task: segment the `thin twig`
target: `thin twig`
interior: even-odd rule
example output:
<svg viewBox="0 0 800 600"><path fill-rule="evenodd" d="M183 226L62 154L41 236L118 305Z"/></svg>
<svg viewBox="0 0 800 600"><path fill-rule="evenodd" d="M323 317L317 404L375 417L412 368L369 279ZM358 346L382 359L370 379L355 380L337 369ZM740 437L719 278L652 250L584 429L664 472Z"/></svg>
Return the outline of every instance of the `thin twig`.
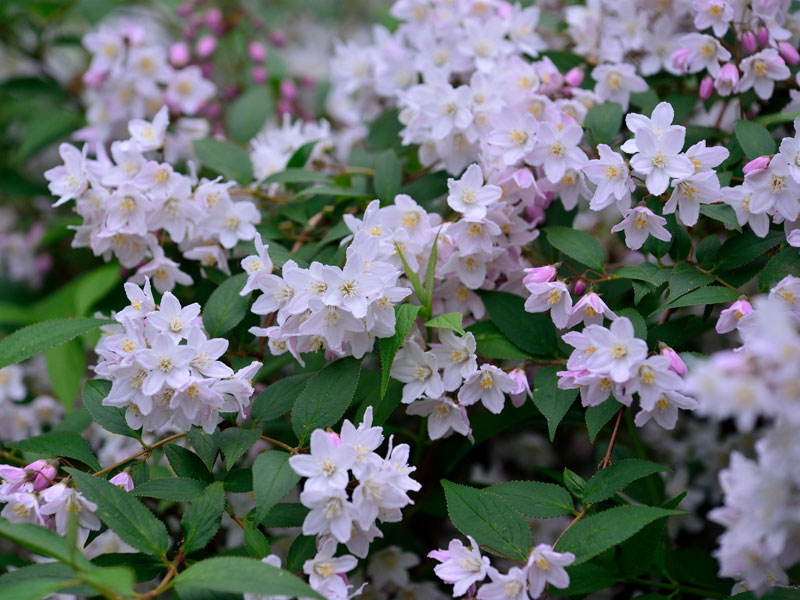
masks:
<svg viewBox="0 0 800 600"><path fill-rule="evenodd" d="M148 454L154 450L170 442L186 436L186 433L181 433L170 436L151 445L147 446L141 451L118 462L110 466L93 473L96 476L109 472L135 459Z"/></svg>
<svg viewBox="0 0 800 600"><path fill-rule="evenodd" d="M299 449L290 446L280 441L264 435L261 435L260 438L261 439L286 450L293 454L298 454Z"/></svg>
<svg viewBox="0 0 800 600"><path fill-rule="evenodd" d="M626 407L622 406L617 413L617 417L608 448L604 457L598 468L603 470L612 464L611 457L616 440L622 418Z"/></svg>

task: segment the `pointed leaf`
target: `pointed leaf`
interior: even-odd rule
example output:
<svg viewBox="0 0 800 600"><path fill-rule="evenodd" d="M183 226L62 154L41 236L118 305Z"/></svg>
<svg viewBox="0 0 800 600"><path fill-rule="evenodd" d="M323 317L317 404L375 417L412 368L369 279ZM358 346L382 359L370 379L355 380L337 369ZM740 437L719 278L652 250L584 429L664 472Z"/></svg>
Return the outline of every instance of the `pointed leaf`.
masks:
<svg viewBox="0 0 800 600"><path fill-rule="evenodd" d="M56 319L42 322L27 326L17 330L0 340L0 368L25 360L52 347L62 344L78 336L89 332L99 327L114 322L107 319L87 318L75 318L71 319Z"/></svg>
<svg viewBox="0 0 800 600"><path fill-rule="evenodd" d="M109 432L137 439L139 435L128 425L122 409L112 406L106 406L101 403L109 394L112 384L106 380L89 380L84 384L83 393L83 403L94 421Z"/></svg>
<svg viewBox="0 0 800 600"><path fill-rule="evenodd" d="M200 497L195 500L185 512L181 522L181 527L184 536L183 549L187 554L202 549L213 539L220 527L224 506L224 490L222 482L216 482L206 488Z"/></svg>
<svg viewBox="0 0 800 600"><path fill-rule="evenodd" d="M290 457L288 453L276 450L270 450L259 455L253 465L254 490L256 499L256 518L258 522L263 521L272 508L299 482L300 478L290 466L288 461Z"/></svg>
<svg viewBox="0 0 800 600"><path fill-rule="evenodd" d="M558 388L557 367L544 367L535 373L533 396L534 403L547 420L549 436L552 442L558 425L577 397L577 389L562 390Z"/></svg>
<svg viewBox="0 0 800 600"><path fill-rule="evenodd" d="M610 498L636 480L655 473L669 471L668 467L638 459L627 459L616 462L601 470L585 483L582 502L589 504L596 503Z"/></svg>
<svg viewBox="0 0 800 600"><path fill-rule="evenodd" d="M568 491L563 487L556 484L530 481L511 481L486 487L484 491L493 493L499 496L517 511L526 516L536 518L551 518L566 515L572 513L574 508L572 499Z"/></svg>
<svg viewBox="0 0 800 600"><path fill-rule="evenodd" d="M385 395L390 381L390 370L397 352L402 345L416 319L418 313L421 307L413 304L404 303L395 307L396 319L396 323L395 334L389 338L383 338L379 340L379 351L381 363L381 380L380 395L382 399Z"/></svg>
<svg viewBox="0 0 800 600"><path fill-rule="evenodd" d="M100 465L91 450L86 440L79 434L73 431L63 430L54 430L44 434L15 442L6 442L5 446L36 454L43 454L55 457L64 457L79 460L95 470L100 470Z"/></svg>

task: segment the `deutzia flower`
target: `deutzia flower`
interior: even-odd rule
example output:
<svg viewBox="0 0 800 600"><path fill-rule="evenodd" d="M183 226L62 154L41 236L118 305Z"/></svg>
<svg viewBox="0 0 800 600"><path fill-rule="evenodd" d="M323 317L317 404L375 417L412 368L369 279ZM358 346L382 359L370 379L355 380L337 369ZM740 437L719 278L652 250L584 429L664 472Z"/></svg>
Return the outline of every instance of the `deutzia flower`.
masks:
<svg viewBox="0 0 800 600"><path fill-rule="evenodd" d="M476 354L476 341L472 332L458 338L453 331L442 329L439 332L440 346L434 346L432 350L437 359L437 365L443 369L443 379L444 390L448 392L453 391L461 385L462 381L477 369Z"/></svg>
<svg viewBox="0 0 800 600"><path fill-rule="evenodd" d="M574 562L576 556L569 552L561 553L553 551L552 546L545 544L538 544L533 550L526 565L528 581L530 586L529 594L532 599L539 598L544 591L546 584L549 583L555 587L563 589L569 587L569 576L564 568Z"/></svg>
<svg viewBox="0 0 800 600"><path fill-rule="evenodd" d="M308 478L305 489L318 489L323 490L329 487L344 489L349 480L348 471L354 464L356 457L356 451L353 446L345 444L336 444L329 434L322 430L318 429L312 433L310 441L310 454L300 454L289 457L289 463L293 470L300 475Z"/></svg>
<svg viewBox="0 0 800 600"><path fill-rule="evenodd" d="M604 317L612 320L616 318L616 314L603 302L599 295L593 292L590 292L583 295L574 306L572 314L566 326L570 328L581 322L587 325L594 324L602 324Z"/></svg>
<svg viewBox="0 0 800 600"><path fill-rule="evenodd" d="M434 568L436 574L444 583L453 584L453 597L459 597L464 595L469 587L485 578L490 567L489 558L481 555L478 545L471 536L467 536L470 546L465 546L460 540L455 539L450 542L447 550L438 550L430 552L428 556L437 560L441 563Z"/></svg>
<svg viewBox="0 0 800 600"><path fill-rule="evenodd" d="M169 121L168 111L166 106L162 106L151 122L140 119L134 119L129 122L128 129L132 140L139 150L143 152L155 150L163 146L166 132Z"/></svg>
<svg viewBox="0 0 800 600"><path fill-rule="evenodd" d="M743 59L739 65L743 74L739 82L739 92L744 92L754 87L757 96L763 100L767 100L772 96L775 82L789 78L791 72L775 48L765 48L757 53Z"/></svg>
<svg viewBox="0 0 800 600"><path fill-rule="evenodd" d="M300 496L300 500L303 505L311 509L304 520L302 530L304 535L330 534L341 543L345 543L350 539L353 522L356 515L354 508L343 489L328 487L322 488L304 489Z"/></svg>
<svg viewBox="0 0 800 600"><path fill-rule="evenodd" d="M55 519L56 531L60 536L66 536L70 512L75 513L79 526L89 530L96 530L100 528L100 521L96 515L97 506L85 499L81 493L74 489L68 487L63 483L58 483L41 492L41 514L46 515L53 515Z"/></svg>
<svg viewBox="0 0 800 600"><path fill-rule="evenodd" d="M594 91L604 101L618 102L622 106L623 111L627 111L631 92L645 92L648 88L647 83L637 75L633 66L625 63L599 65L593 69L591 74L596 83Z"/></svg>
<svg viewBox="0 0 800 600"><path fill-rule="evenodd" d="M689 397L674 391L664 391L659 397L652 410L640 410L634 419L634 423L640 427L647 423L652 417L662 428L669 430L674 429L677 421L678 413L678 409L695 410L698 405L697 401Z"/></svg>
<svg viewBox="0 0 800 600"><path fill-rule="evenodd" d="M44 173L45 178L50 182L48 188L52 194L59 197L54 206L59 206L72 199L78 198L88 187L85 162L86 156L70 144L62 143L59 147L59 154L65 164L52 168Z"/></svg>
<svg viewBox="0 0 800 600"><path fill-rule="evenodd" d="M312 587L317 588L325 581L334 578L339 579L338 575L346 573L352 570L356 567L358 562L353 556L347 555L339 557L335 557L337 546L336 541L328 539L322 544L314 557L306 561L303 566L303 572L309 576L309 582Z"/></svg>
<svg viewBox="0 0 800 600"><path fill-rule="evenodd" d="M590 209L597 211L602 210L616 201L622 210L626 210L630 207L631 199L631 193L635 188L635 184L631 178L629 169L623 158L619 153L615 152L606 144L599 144L597 148L599 159L590 160L583 169L584 174L597 186L593 196L590 201Z"/></svg>
<svg viewBox="0 0 800 600"><path fill-rule="evenodd" d="M527 580L528 572L518 567L511 567L506 574L501 573L493 567L489 567L488 573L492 581L483 585L479 588L477 596L478 600L528 600L527 589L528 585Z"/></svg>
<svg viewBox="0 0 800 600"><path fill-rule="evenodd" d="M681 222L688 227L694 226L697 222L699 215L700 204L708 204L720 201L723 196L720 190L720 184L715 171L703 171L678 180L673 182L674 188L673 192L663 209L664 214L674 213L676 209Z"/></svg>
<svg viewBox="0 0 800 600"><path fill-rule="evenodd" d="M525 286L531 295L526 299L524 307L527 312L536 313L549 311L554 324L560 329L565 328L572 314L572 299L565 284L559 280L554 282L530 283Z"/></svg>
<svg viewBox="0 0 800 600"><path fill-rule="evenodd" d="M454 402L449 398L445 396L436 399L429 399L419 400L409 405L406 410L407 414L428 417L427 430L430 439L434 440L446 437L452 431L468 437L470 433L470 427L465 408Z"/></svg>
<svg viewBox="0 0 800 600"><path fill-rule="evenodd" d="M559 183L568 169L579 169L587 162L587 157L578 145L583 137L583 129L570 118L559 117L557 123L546 121L542 123L538 131L536 145L526 161L535 166L542 166L546 177L552 183Z"/></svg>
<svg viewBox="0 0 800 600"><path fill-rule="evenodd" d="M464 384L459 391L458 398L461 405L468 406L480 401L491 413L498 414L502 411L505 400L505 394L514 391L517 386L516 382L506 373L494 365L483 364L480 368L467 378Z"/></svg>
<svg viewBox="0 0 800 600"><path fill-rule="evenodd" d="M465 218L482 219L486 217L487 207L501 198L502 190L498 186L490 185L484 185L484 178L481 168L476 164L471 164L459 180L448 179L448 193L447 202L452 209L463 214Z"/></svg>
<svg viewBox="0 0 800 600"><path fill-rule="evenodd" d="M709 27L713 27L714 35L718 38L722 38L729 29L729 24L734 16L734 7L725 0L694 0L691 7L695 10L694 25L699 32Z"/></svg>
<svg viewBox="0 0 800 600"><path fill-rule="evenodd" d="M630 161L635 171L646 176L646 185L649 192L658 196L668 188L670 178L682 178L690 176L694 171L693 165L685 155L680 154L684 143L685 131L683 127L676 126L663 132L659 136L650 129L644 127L637 129L635 136L636 144L639 152L632 157Z"/></svg>
<svg viewBox="0 0 800 600"><path fill-rule="evenodd" d="M407 341L397 354L391 368L391 376L396 379L406 384L403 389L402 396L402 402L408 404L419 398L426 396L433 399L441 396L444 392L444 386L438 370L436 355L432 351L425 352L415 341Z"/></svg>
<svg viewBox="0 0 800 600"><path fill-rule="evenodd" d="M788 221L795 221L798 216L800 195L790 173L788 165L783 157L779 154L772 158L767 169L761 169L750 172L745 176L745 185L752 194L749 200L748 210L755 214L769 212L775 210Z"/></svg>
<svg viewBox="0 0 800 600"><path fill-rule="evenodd" d="M620 317L613 321L609 329L596 325L588 325L583 332L587 339L597 349L585 360L586 368L597 373L609 373L613 381L623 382L630 378L632 367L644 359L647 354L647 346L644 340L636 338L631 321L625 317Z"/></svg>

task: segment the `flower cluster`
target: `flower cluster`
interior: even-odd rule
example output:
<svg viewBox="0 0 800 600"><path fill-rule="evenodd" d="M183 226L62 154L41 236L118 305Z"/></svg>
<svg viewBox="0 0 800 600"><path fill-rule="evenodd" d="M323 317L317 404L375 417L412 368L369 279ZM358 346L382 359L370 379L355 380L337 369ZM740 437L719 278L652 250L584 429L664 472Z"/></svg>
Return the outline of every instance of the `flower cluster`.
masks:
<svg viewBox="0 0 800 600"><path fill-rule="evenodd" d="M289 465L297 474L306 478L300 498L301 503L310 510L304 521L302 530L304 535L317 535L318 554L304 564L304 570L312 587L332 600L348 598L348 585L339 575L355 568L357 560L351 555L334 558L338 542L345 544L349 551L362 558L366 556L371 542L382 534L376 522L399 522L402 518L401 509L413 503L407 492L420 490L420 485L409 476L416 468L408 465L409 447L406 443L394 446L391 437L385 459L375 452L384 440L382 427L373 425L372 407L368 407L358 428L346 419L339 434L318 429L311 434L310 454L299 454L289 458Z"/></svg>
<svg viewBox="0 0 800 600"><path fill-rule="evenodd" d="M141 284L148 275L159 292L172 290L176 284L191 285L192 279L177 263L166 256L159 237L160 232L168 234L187 258L200 261L203 266L216 267L228 273L228 252L241 240L251 240L256 233L254 224L260 222L260 212L250 200L234 201L228 192L234 183L203 179L198 182L193 178L175 171L171 164L148 158L148 154L163 147L168 124L167 108L162 106L152 121L134 119L127 124L131 139L111 143L111 159L101 150L93 160L87 157L88 146L84 146L83 153L67 143L60 146L60 154L65 163L45 172L51 193L58 197L55 207L75 199L76 211L85 220L77 227L73 247L91 247L94 254L109 260L113 254L125 268L138 269L133 279Z"/></svg>
<svg viewBox="0 0 800 600"><path fill-rule="evenodd" d="M785 571L798 560L798 525L800 480L794 467L800 454L796 433L799 422L797 404L799 397L796 374L800 364L800 317L795 304L796 294L800 288L800 279L789 276L773 288L769 296L757 298L752 305L741 300L732 307L734 321L743 342L741 348L717 352L692 368L687 386L699 399L699 412L717 420L732 419L740 431L750 432L760 418L769 424L760 431L753 458L749 458L737 451L732 452L729 466L719 474L719 481L725 496L723 506L713 509L708 517L727 528L720 538L716 555L720 564L720 576L736 578L740 590L753 590L760 593L775 585L784 585L789 581Z"/></svg>
<svg viewBox="0 0 800 600"><path fill-rule="evenodd" d="M293 123L289 115L285 113L280 126L266 125L259 134L250 141L251 150L250 158L256 180L260 181L273 174L284 170L293 154L304 145L311 142L318 142L310 156L314 159L322 148L329 144L331 135L329 123L323 119L318 122L305 122L298 120Z"/></svg>
<svg viewBox="0 0 800 600"><path fill-rule="evenodd" d="M221 338L209 338L203 327L198 303L183 307L170 291L164 294L159 305L155 303L147 278L142 288L132 283L125 283L125 291L131 304L114 316L117 324L106 326L106 333L97 344L96 351L101 360L94 368L96 374L112 381L111 392L102 402L106 405L126 408L126 421L133 429L160 430L168 427L185 432L195 424L211 434L222 419L220 413L241 413L249 406L253 388L250 381L262 364L255 361L236 372L219 360L228 348L228 341Z"/></svg>
<svg viewBox="0 0 800 600"><path fill-rule="evenodd" d="M430 552L428 556L441 562L435 568L436 575L444 582L453 585L453 597L459 597L468 594L470 598L482 600L536 600L542 596L548 584L558 588L567 588L571 579L564 568L574 562L575 556L568 552L563 553L557 552L548 544L539 544L532 549L527 561L523 567L512 567L506 572L502 572L492 566L488 557L482 556L478 545L472 537L467 536L470 543L467 547L460 539L451 540L447 550L440 549ZM492 580L477 587L478 583L484 581L487 576Z"/></svg>
<svg viewBox="0 0 800 600"><path fill-rule="evenodd" d="M10 365L0 369L0 441L16 441L42 433L44 428L55 425L62 418L64 410L60 402L43 391L50 392L50 390L33 389L27 389L25 383L26 371L31 374L36 373L37 381L44 365L36 361L25 365ZM30 394L35 396L31 402L21 403Z"/></svg>
<svg viewBox="0 0 800 600"><path fill-rule="evenodd" d="M76 138L86 141L95 149L119 133L128 120L150 118L166 103L174 114L195 115L214 95L217 89L212 82L204 78L200 68L194 65L179 70L169 64L165 46L158 42L153 32L157 27L154 19L140 23L103 24L95 31L84 36L83 44L92 54L91 63L82 80L86 86L85 98L88 127L76 132ZM181 119L178 132L200 130L200 138L208 132L208 123L203 119ZM172 141L178 145L183 145L185 136L178 134Z"/></svg>

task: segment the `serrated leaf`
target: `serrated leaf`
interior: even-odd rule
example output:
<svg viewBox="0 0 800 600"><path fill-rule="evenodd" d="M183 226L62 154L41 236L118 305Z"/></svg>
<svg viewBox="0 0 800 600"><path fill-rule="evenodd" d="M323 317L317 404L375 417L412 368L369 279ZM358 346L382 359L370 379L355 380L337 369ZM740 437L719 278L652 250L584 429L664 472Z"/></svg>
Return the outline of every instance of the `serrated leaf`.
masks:
<svg viewBox="0 0 800 600"><path fill-rule="evenodd" d="M381 363L381 375L380 398L384 397L389 384L391 367L397 352L402 345L404 341L415 321L418 313L421 307L413 304L404 303L395 307L396 320L395 333L392 337L379 339L379 352Z"/></svg>
<svg viewBox="0 0 800 600"><path fill-rule="evenodd" d="M599 405L586 408L585 417L590 443L594 443L599 432L608 421L618 412L622 405L613 397L609 397L608 399Z"/></svg>
<svg viewBox="0 0 800 600"><path fill-rule="evenodd" d="M668 280L671 274L671 269L663 269L651 263L644 262L638 265L625 266L619 269L613 274L612 278L622 278L643 281L655 286L660 285Z"/></svg>
<svg viewBox="0 0 800 600"><path fill-rule="evenodd" d="M551 319L545 315L528 313L524 309L525 300L521 296L499 291L481 291L480 296L485 306L491 320L504 336L520 349L534 356L550 356L556 353L556 332Z"/></svg>
<svg viewBox="0 0 800 600"><path fill-rule="evenodd" d="M314 140L307 142L297 149L287 162L286 169L302 169L306 164L319 140Z"/></svg>
<svg viewBox="0 0 800 600"><path fill-rule="evenodd" d="M514 344L504 335L500 331L491 321L479 321L466 328L467 332L473 333L476 341L476 351L479 356L486 358L494 358L514 360L522 360L534 358L532 355L524 351Z"/></svg>
<svg viewBox="0 0 800 600"><path fill-rule="evenodd" d="M245 548L250 556L254 558L261 559L267 556L270 551L270 546L266 537L252 522L246 521L243 532L243 539Z"/></svg>
<svg viewBox="0 0 800 600"><path fill-rule="evenodd" d="M255 423L266 422L277 418L289 412L309 381L311 374L300 374L280 379L269 385L254 399L251 410L251 417Z"/></svg>
<svg viewBox="0 0 800 600"><path fill-rule="evenodd" d="M99 327L114 322L107 319L87 318L75 318L71 319L56 319L42 322L27 326L17 330L0 340L0 368L20 362L48 349L64 343Z"/></svg>
<svg viewBox="0 0 800 600"><path fill-rule="evenodd" d="M447 313L434 317L423 324L427 327L453 330L464 336L466 333L462 325L462 313Z"/></svg>
<svg viewBox="0 0 800 600"><path fill-rule="evenodd" d="M743 151L748 158L753 159L765 155L772 155L775 151L775 141L769 132L764 126L752 121L741 120L736 123L734 130L737 139Z"/></svg>
<svg viewBox="0 0 800 600"><path fill-rule="evenodd" d="M655 520L685 513L681 511L654 507L625 505L613 508L587 517L576 523L565 532L554 548L559 552L571 552L576 556L574 565L579 565L604 551L621 543Z"/></svg>
<svg viewBox="0 0 800 600"><path fill-rule="evenodd" d="M562 390L557 387L558 377L556 373L559 369L555 367L545 367L536 372L534 379L533 402L542 414L547 419L549 436L552 442L558 425L577 397L578 389Z"/></svg>
<svg viewBox="0 0 800 600"><path fill-rule="evenodd" d="M280 503L273 506L269 511L266 517L261 521L263 526L270 528L282 528L301 527L305 518L309 511L309 509L298 503Z"/></svg>
<svg viewBox="0 0 800 600"><path fill-rule="evenodd" d="M798 249L789 247L774 255L764 267L759 276L759 292L766 293L781 280L788 275L800 276L800 256L798 253Z"/></svg>
<svg viewBox="0 0 800 600"><path fill-rule="evenodd" d="M249 156L241 149L232 143L211 138L193 140L193 148L198 161L204 166L230 180L234 180L243 185L251 183L254 179L252 167Z"/></svg>
<svg viewBox="0 0 800 600"><path fill-rule="evenodd" d="M748 230L742 234L734 236L725 241L716 253L715 268L723 271L733 269L747 264L762 256L769 250L783 241L785 237L781 231L769 231L764 238L760 238Z"/></svg>
<svg viewBox="0 0 800 600"><path fill-rule="evenodd" d="M224 457L226 469L231 470L236 461L243 455L260 439L261 433L260 429L244 429L236 427L232 427L222 431L220 439L220 447Z"/></svg>
<svg viewBox="0 0 800 600"><path fill-rule="evenodd" d="M672 274L669 281L669 300L677 298L698 288L712 283L715 279L713 275L701 273L693 266L685 262L679 262L673 268Z"/></svg>
<svg viewBox="0 0 800 600"><path fill-rule="evenodd" d="M329 185L333 185L333 180L328 176L322 173L301 168L289 168L272 174L263 180L261 184L276 183L321 183Z"/></svg>
<svg viewBox="0 0 800 600"><path fill-rule="evenodd" d="M90 380L84 384L82 401L94 421L109 432L137 439L140 437L127 423L122 409L112 406L106 406L101 403L109 394L112 384L106 380Z"/></svg>
<svg viewBox="0 0 800 600"><path fill-rule="evenodd" d="M61 401L62 406L68 411L72 409L81 389L81 385L86 371L86 357L83 346L78 339L73 339L45 351L45 356L48 376L55 396Z"/></svg>
<svg viewBox="0 0 800 600"><path fill-rule="evenodd" d="M244 286L247 279L247 273L240 273L229 278L215 289L204 306L202 316L204 326L211 337L219 337L232 329L242 321L248 312L250 293L242 297L239 293Z"/></svg>
<svg viewBox="0 0 800 600"><path fill-rule="evenodd" d="M623 114L622 107L619 103L613 102L608 102L596 105L589 109L584 119L583 126L585 130L585 138L587 142L593 146L603 143L610 144L621 128Z"/></svg>
<svg viewBox="0 0 800 600"><path fill-rule="evenodd" d="M206 487L206 484L195 479L178 477L163 477L149 480L135 487L129 494L139 497L147 497L178 502L185 502L192 501L200 495Z"/></svg>
<svg viewBox="0 0 800 600"><path fill-rule="evenodd" d="M202 428L196 427L192 427L187 433L188 440L195 452L210 472L212 469L220 443L220 433L217 427L212 434L206 433Z"/></svg>
<svg viewBox="0 0 800 600"><path fill-rule="evenodd" d="M63 581L41 580L38 581L34 580L23 581L0 588L0 595L11 600L40 600L48 597L62 589L73 585L78 581L75 579L67 579Z"/></svg>
<svg viewBox="0 0 800 600"><path fill-rule="evenodd" d="M202 460L196 454L185 448L172 444L165 446L165 453L170 465L175 473L180 477L195 479L208 484L215 482L213 476Z"/></svg>
<svg viewBox="0 0 800 600"><path fill-rule="evenodd" d="M169 543L166 527L143 504L130 494L101 478L92 476L75 469L67 468L66 470L73 478L78 488L87 499L97 505L97 516L124 541L135 548L147 554L153 554L164 557Z"/></svg>
<svg viewBox="0 0 800 600"><path fill-rule="evenodd" d="M738 291L725 287L714 285L709 285L686 294L657 308L650 316L666 309L673 308L724 303L732 302L738 299L742 294Z"/></svg>
<svg viewBox="0 0 800 600"><path fill-rule="evenodd" d="M499 496L495 494L442 480L447 504L448 513L453 524L462 534L472 536L484 549L496 554L500 553L523 561L527 560L532 541L530 529L524 518Z"/></svg>
<svg viewBox="0 0 800 600"><path fill-rule="evenodd" d="M290 454L277 450L270 450L259 455L253 465L254 490L256 499L256 521L263 521L274 506L299 482L300 478L289 465Z"/></svg>
<svg viewBox="0 0 800 600"><path fill-rule="evenodd" d="M36 554L52 558L68 564L73 564L83 567L88 567L90 563L82 554L73 552L68 546L65 539L53 531L30 523L13 523L0 518L0 537L7 539L32 551Z"/></svg>
<svg viewBox="0 0 800 600"><path fill-rule="evenodd" d="M382 150L390 147L399 142L399 133L403 127L398 118L399 113L398 109L391 109L381 114L370 126L367 138L368 148L375 150Z"/></svg>
<svg viewBox="0 0 800 600"><path fill-rule="evenodd" d="M525 516L536 518L551 518L571 514L574 508L571 496L565 488L556 484L530 481L511 481L486 487L484 491L493 493L499 496L513 508Z"/></svg>
<svg viewBox="0 0 800 600"><path fill-rule="evenodd" d="M549 226L544 229L547 236L547 241L555 248L564 254L597 271L602 272L605 267L605 252L600 243L588 234L578 230L563 226Z"/></svg>
<svg viewBox="0 0 800 600"><path fill-rule="evenodd" d="M735 212L731 206L721 203L716 204L702 204L700 207L700 213L703 215L723 223L729 228L737 231L741 233L742 229L738 222Z"/></svg>
<svg viewBox="0 0 800 600"><path fill-rule="evenodd" d="M185 512L181 520L181 528L184 536L183 549L187 554L202 549L213 539L220 527L224 506L224 490L222 482L216 482L206 488L202 495L193 502Z"/></svg>
<svg viewBox="0 0 800 600"><path fill-rule="evenodd" d="M6 446L28 452L56 457L64 457L79 460L95 470L100 470L100 465L91 450L86 440L79 434L73 431L63 430L54 430L44 434L15 442L5 442Z"/></svg>
<svg viewBox="0 0 800 600"><path fill-rule="evenodd" d="M592 563L586 563L573 567L571 566L566 569L569 575L569 587L559 590L559 595L571 596L578 595L582 596L596 591L609 588L615 584L617 579L612 572L602 566ZM637 595L637 600L643 597Z"/></svg>
<svg viewBox="0 0 800 600"><path fill-rule="evenodd" d="M240 94L226 109L227 129L232 139L241 143L245 143L252 139L261 129L268 117L274 111L274 103L271 90L265 86L254 86Z"/></svg>
<svg viewBox="0 0 800 600"><path fill-rule="evenodd" d="M638 459L627 459L616 462L601 470L588 480L584 487L582 499L584 503L593 504L610 498L636 480L655 473L669 471L667 467L654 463Z"/></svg>
<svg viewBox="0 0 800 600"><path fill-rule="evenodd" d="M391 149L387 149L377 155L375 161L375 172L373 182L375 192L383 205L388 205L393 203L395 197L399 191L402 181L402 166L395 152Z"/></svg>
<svg viewBox="0 0 800 600"><path fill-rule="evenodd" d="M289 548L286 565L287 569L294 572L299 571L303 567L304 562L312 558L317 553L316 542L316 536L298 535Z"/></svg>
<svg viewBox="0 0 800 600"><path fill-rule="evenodd" d="M174 584L188 587L225 592L262 594L266 591L273 595L284 595L292 597L314 598L320 600L325 600L322 596L309 587L306 583L290 573L255 559L240 557L216 557L197 562L177 576L174 580Z"/></svg>

